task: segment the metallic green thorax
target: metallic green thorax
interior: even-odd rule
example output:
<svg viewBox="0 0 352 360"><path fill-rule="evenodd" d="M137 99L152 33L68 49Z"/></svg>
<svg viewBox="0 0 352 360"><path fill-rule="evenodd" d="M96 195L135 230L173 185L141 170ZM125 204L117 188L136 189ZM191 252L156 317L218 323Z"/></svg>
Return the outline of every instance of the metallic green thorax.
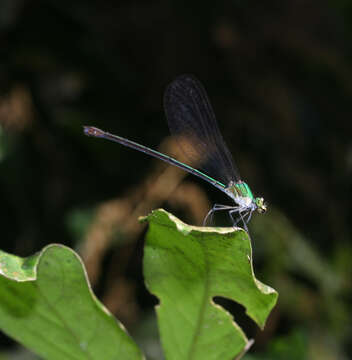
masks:
<svg viewBox="0 0 352 360"><path fill-rule="evenodd" d="M226 187L224 191L237 203L239 213L248 211L251 214L255 209L260 213L264 213L267 209L266 205L263 198L259 197L255 198L254 197L248 185L244 182L240 180L241 181L235 182L231 182L228 187Z"/></svg>
<svg viewBox="0 0 352 360"><path fill-rule="evenodd" d="M249 187L245 182L241 181L240 181L236 183L232 183L228 188L235 196L236 197L246 197L252 199L250 200L254 200L254 197Z"/></svg>

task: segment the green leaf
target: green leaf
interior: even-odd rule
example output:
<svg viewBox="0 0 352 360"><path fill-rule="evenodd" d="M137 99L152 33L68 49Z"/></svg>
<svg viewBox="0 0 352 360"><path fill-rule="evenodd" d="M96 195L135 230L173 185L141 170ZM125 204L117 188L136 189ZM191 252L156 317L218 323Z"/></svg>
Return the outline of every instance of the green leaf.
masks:
<svg viewBox="0 0 352 360"><path fill-rule="evenodd" d="M163 210L157 210L145 218L149 223L144 255L144 275L148 289L159 298L160 304L157 308L159 329L166 359L199 359L206 360L219 359L224 360L233 358L250 345L249 341L229 313L213 302L213 297L218 296L234 300L246 307L246 312L260 327L264 327L266 320L277 300L276 291L260 282L254 276L252 265L252 253L250 240L246 232L241 229L229 228L210 228L189 226L183 223L172 215Z"/></svg>
<svg viewBox="0 0 352 360"><path fill-rule="evenodd" d="M76 359L143 359L140 351L123 327L94 296L89 285L84 267L78 255L72 250L64 246L55 244L45 247L40 253L28 258L21 258L0 251L0 307L0 327L4 332L44 358L65 360Z"/></svg>

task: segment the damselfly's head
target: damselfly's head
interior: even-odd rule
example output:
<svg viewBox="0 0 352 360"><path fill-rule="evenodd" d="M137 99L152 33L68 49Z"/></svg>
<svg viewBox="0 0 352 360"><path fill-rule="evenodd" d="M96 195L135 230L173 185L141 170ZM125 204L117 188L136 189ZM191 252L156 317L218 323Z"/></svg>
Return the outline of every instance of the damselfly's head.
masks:
<svg viewBox="0 0 352 360"><path fill-rule="evenodd" d="M267 208L267 206L264 202L264 199L262 198L257 197L256 199L255 197L255 203L257 207L257 211L260 213L262 213L266 212Z"/></svg>

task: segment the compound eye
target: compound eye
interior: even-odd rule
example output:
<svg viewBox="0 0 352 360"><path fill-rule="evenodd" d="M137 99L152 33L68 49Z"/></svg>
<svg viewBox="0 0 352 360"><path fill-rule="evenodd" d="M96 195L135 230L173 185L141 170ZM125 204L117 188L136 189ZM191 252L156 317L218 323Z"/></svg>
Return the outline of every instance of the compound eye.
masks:
<svg viewBox="0 0 352 360"><path fill-rule="evenodd" d="M257 211L260 213L264 213L267 209L267 207L265 203L264 204L264 199L262 198L256 198L255 202L257 206Z"/></svg>
<svg viewBox="0 0 352 360"><path fill-rule="evenodd" d="M267 210L265 206L264 206L260 208L258 208L258 212L261 214L266 212L266 210Z"/></svg>

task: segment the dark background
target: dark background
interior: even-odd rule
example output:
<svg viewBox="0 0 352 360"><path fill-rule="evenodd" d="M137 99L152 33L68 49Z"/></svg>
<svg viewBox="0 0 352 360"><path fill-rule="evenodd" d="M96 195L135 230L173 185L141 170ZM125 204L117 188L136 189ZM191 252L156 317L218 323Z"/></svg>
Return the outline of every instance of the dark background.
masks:
<svg viewBox="0 0 352 360"><path fill-rule="evenodd" d="M93 125L157 149L168 133L162 102L163 90L179 74L190 73L199 78L207 90L224 136L244 179L249 183L253 191L267 200L269 211L263 216L255 215L250 225L254 249L255 272L258 279L278 290L280 297L264 332L259 331L240 306L218 299L236 318L249 335L257 340L247 359L347 359L352 357L351 303L352 299L351 194L352 157L351 125L352 73L352 4L347 1L170 1L57 1L1 0L0 5L0 207L2 249L21 256L31 255L49 243L63 243L81 252L97 295L126 326L151 358L160 359L153 307L158 301L144 288L142 274L143 226L136 222L137 217L161 206L171 211L188 223L199 224L211 203L229 203L217 190L190 176L183 182L158 188L157 181L164 176L163 166L145 155L115 144L82 135L82 125ZM1 347L11 360L20 352L25 360L30 356L2 334ZM167 152L177 151L170 145L165 145Z"/></svg>

